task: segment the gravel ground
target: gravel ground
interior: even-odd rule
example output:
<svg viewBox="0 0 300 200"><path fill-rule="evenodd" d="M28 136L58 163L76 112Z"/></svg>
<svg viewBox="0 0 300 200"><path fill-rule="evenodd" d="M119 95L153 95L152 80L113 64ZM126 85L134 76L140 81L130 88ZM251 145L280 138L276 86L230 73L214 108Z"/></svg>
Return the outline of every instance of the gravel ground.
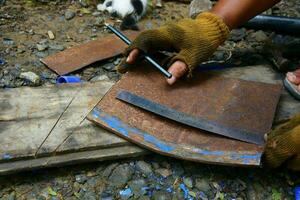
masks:
<svg viewBox="0 0 300 200"><path fill-rule="evenodd" d="M49 169L22 173L22 174L0 177L0 199L85 199L103 199L107 200L112 199L153 199L157 200L174 199L234 199L238 200L247 199L253 200L258 199L270 199L274 200L287 199L293 199L293 188L300 180L299 174L288 172L282 169L277 171L273 171L266 169L254 169L227 167L199 164L165 157L156 155L152 155L132 160L111 161L88 164L83 165Z"/></svg>
<svg viewBox="0 0 300 200"><path fill-rule="evenodd" d="M0 177L0 199L120 199L240 199L293 199L293 188L300 183L299 174L280 169L276 171L271 171L267 169L257 169L237 168L198 164L173 159L156 155L153 155L132 160L122 160L81 165L28 172L15 175ZM93 4L89 5L83 1L55 1L39 0L41 2L12 0L8 1L0 0L0 87L7 88L26 86L38 86L55 83L57 75L40 63L39 59L73 46L107 35L107 31L103 28L103 22L110 17L98 12ZM260 31L242 29L233 30L230 39L213 55L212 60L217 61L225 60L229 63L239 65L271 64L275 67L279 67L278 56L274 57L274 48L265 48L267 43L273 47L279 45L299 42L299 38ZM157 24L161 24L166 21L179 19L188 15L188 4L173 2L165 2L163 8L151 9L145 19ZM80 76L83 80L90 81L96 80L105 76L116 81L121 77L115 72L115 67L119 62L121 58L115 58L90 66L74 74ZM267 12L269 14L300 17L300 3L296 0L285 0ZM289 66L299 66L299 59L289 58Z"/></svg>

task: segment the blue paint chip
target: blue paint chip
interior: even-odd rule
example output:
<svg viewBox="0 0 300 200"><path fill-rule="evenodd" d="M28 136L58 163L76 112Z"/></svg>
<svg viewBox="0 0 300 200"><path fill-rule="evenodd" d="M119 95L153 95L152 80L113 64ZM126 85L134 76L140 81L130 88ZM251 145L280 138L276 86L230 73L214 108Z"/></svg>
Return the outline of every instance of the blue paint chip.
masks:
<svg viewBox="0 0 300 200"><path fill-rule="evenodd" d="M126 189L120 191L119 194L122 196L131 197L133 194L132 190L130 188L126 188Z"/></svg>
<svg viewBox="0 0 300 200"><path fill-rule="evenodd" d="M174 150L174 147L173 147L169 145L167 145L163 142L159 140L155 137L151 135L147 134L144 134L144 140L147 142L154 144L156 147L165 152L169 152Z"/></svg>
<svg viewBox="0 0 300 200"><path fill-rule="evenodd" d="M94 108L92 112L93 117L98 119L102 121L108 125L111 128L115 130L119 133L127 137L129 137L129 133L137 135L144 138L145 141L150 143L162 151L167 152L173 151L176 148L171 146L151 135L138 129L129 126L116 117L110 116L103 112L99 109L98 108Z"/></svg>

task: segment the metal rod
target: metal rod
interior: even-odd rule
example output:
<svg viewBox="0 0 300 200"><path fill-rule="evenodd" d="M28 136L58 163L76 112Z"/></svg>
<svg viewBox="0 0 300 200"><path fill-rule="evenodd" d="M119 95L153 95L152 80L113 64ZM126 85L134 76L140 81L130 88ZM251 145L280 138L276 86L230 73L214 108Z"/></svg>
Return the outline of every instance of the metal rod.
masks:
<svg viewBox="0 0 300 200"><path fill-rule="evenodd" d="M172 74L167 71L154 60L154 59L147 55L144 55L145 59L151 64L163 73L167 78L171 78L172 76ZM128 45L132 44L131 43L131 42L125 35L109 24L105 23L105 26L116 35L123 41Z"/></svg>
<svg viewBox="0 0 300 200"><path fill-rule="evenodd" d="M282 33L294 35L300 35L300 18L294 18L278 16L260 15L258 15L243 25L244 27L259 30L269 30L274 31L280 33Z"/></svg>

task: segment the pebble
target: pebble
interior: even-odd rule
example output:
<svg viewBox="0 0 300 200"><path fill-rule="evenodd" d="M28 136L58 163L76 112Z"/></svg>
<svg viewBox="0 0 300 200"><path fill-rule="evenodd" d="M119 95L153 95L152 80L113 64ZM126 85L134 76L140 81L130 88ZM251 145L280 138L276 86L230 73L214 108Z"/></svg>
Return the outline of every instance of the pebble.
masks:
<svg viewBox="0 0 300 200"><path fill-rule="evenodd" d="M48 36L50 40L54 40L55 38L55 37L54 33L50 30L46 33L48 33Z"/></svg>
<svg viewBox="0 0 300 200"><path fill-rule="evenodd" d="M156 173L165 178L171 175L172 175L172 171L168 169L164 168L160 168L154 171L156 172Z"/></svg>
<svg viewBox="0 0 300 200"><path fill-rule="evenodd" d="M211 9L212 7L212 2L209 0L193 0L190 4L189 12L189 16L192 18L194 18L199 14L203 12Z"/></svg>
<svg viewBox="0 0 300 200"><path fill-rule="evenodd" d="M66 48L62 45L56 44L50 44L49 47L49 49L53 50L62 51Z"/></svg>
<svg viewBox="0 0 300 200"><path fill-rule="evenodd" d="M193 188L193 181L191 177L184 177L183 180L184 184L189 188Z"/></svg>
<svg viewBox="0 0 300 200"><path fill-rule="evenodd" d="M111 185L118 188L120 187L124 187L126 184L131 178L133 173L128 164L122 164L118 166L113 170L113 171L108 180L110 185Z"/></svg>
<svg viewBox="0 0 300 200"><path fill-rule="evenodd" d="M45 51L48 47L48 45L44 43L42 44L36 44L36 46L39 52L40 51Z"/></svg>
<svg viewBox="0 0 300 200"><path fill-rule="evenodd" d="M97 17L101 15L101 12L97 11L96 11L92 13L92 16Z"/></svg>
<svg viewBox="0 0 300 200"><path fill-rule="evenodd" d="M109 79L107 75L102 75L104 74L97 76L93 77L90 81L94 82L98 81L102 81L107 80L108 82Z"/></svg>
<svg viewBox="0 0 300 200"><path fill-rule="evenodd" d="M209 184L209 181L205 179L201 179L199 178L197 179L196 179L195 183L195 187L201 191L203 191L205 193L211 190L211 188Z"/></svg>
<svg viewBox="0 0 300 200"><path fill-rule="evenodd" d="M257 31L249 35L249 40L251 41L255 40L253 41L259 42L263 42L267 40L268 40L268 36L264 33L266 32L259 30L261 31Z"/></svg>
<svg viewBox="0 0 300 200"><path fill-rule="evenodd" d="M80 183L81 184L85 183L87 180L87 176L83 174L78 174L80 175L76 175L75 178L76 182Z"/></svg>
<svg viewBox="0 0 300 200"><path fill-rule="evenodd" d="M9 46L14 45L14 41L12 39L8 38L3 38L3 44Z"/></svg>
<svg viewBox="0 0 300 200"><path fill-rule="evenodd" d="M21 73L19 77L22 79L24 79L30 81L34 85L38 86L36 85L40 85L41 81L40 77L36 74L33 72L32 72L28 71L30 72L25 72Z"/></svg>
<svg viewBox="0 0 300 200"><path fill-rule="evenodd" d="M67 10L64 15L66 20L70 20L74 18L76 14L75 13L74 11L68 10Z"/></svg>
<svg viewBox="0 0 300 200"><path fill-rule="evenodd" d="M171 199L171 195L165 192L159 191L154 191L152 199L153 198L155 200L169 200Z"/></svg>
<svg viewBox="0 0 300 200"><path fill-rule="evenodd" d="M137 169L143 173L144 175L148 175L152 173L152 169L151 165L147 163L144 161L138 161L136 164Z"/></svg>
<svg viewBox="0 0 300 200"><path fill-rule="evenodd" d="M142 179L137 179L133 180L128 183L129 186L132 190L135 196L140 196L144 195L146 191L141 189L146 185L146 184L145 180L141 178Z"/></svg>

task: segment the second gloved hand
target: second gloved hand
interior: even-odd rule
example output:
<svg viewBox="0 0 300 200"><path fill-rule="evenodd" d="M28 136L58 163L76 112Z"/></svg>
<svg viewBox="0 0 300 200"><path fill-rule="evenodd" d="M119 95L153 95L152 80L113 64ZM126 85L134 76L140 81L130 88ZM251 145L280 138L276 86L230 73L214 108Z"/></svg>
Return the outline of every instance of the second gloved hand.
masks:
<svg viewBox="0 0 300 200"><path fill-rule="evenodd" d="M138 49L144 53L149 53L161 50L169 51L172 50L178 53L171 59L170 63L179 60L185 63L188 66L189 76L192 72L196 67L196 66L205 61L215 52L219 45L223 43L227 38L229 34L229 29L220 17L210 12L201 13L196 19L184 19L176 23L170 23L157 29L144 31L135 39L125 52L125 56L128 56L133 49ZM118 71L122 73L128 69L121 63L118 67Z"/></svg>

